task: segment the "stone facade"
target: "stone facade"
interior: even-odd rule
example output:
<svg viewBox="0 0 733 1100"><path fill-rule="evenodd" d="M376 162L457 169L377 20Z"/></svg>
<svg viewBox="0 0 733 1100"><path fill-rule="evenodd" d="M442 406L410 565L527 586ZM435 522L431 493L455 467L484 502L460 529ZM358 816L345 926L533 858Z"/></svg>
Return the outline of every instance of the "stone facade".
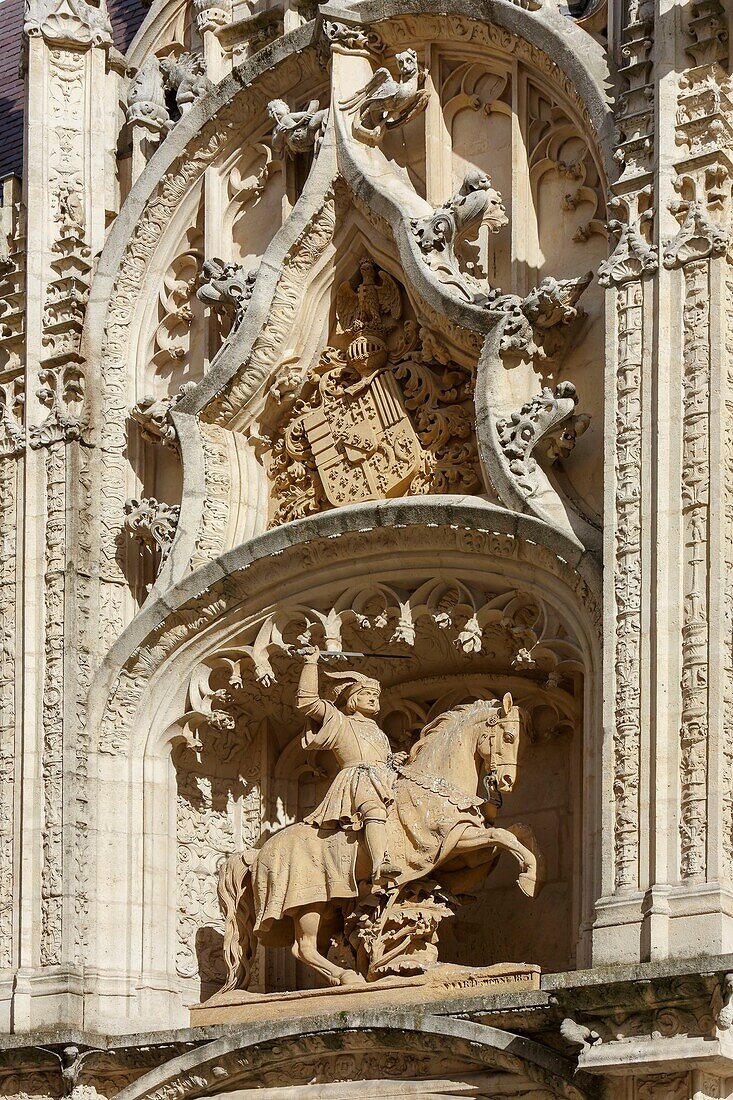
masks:
<svg viewBox="0 0 733 1100"><path fill-rule="evenodd" d="M159 1100L247 1093L295 1099L470 1096L528 1100L720 1100L733 1097L733 114L728 55L729 1L327 0L323 3L159 0L145 12L88 0L27 0L18 54L25 90L23 171L1 181L0 293L0 1097ZM119 26L141 25L123 55Z"/></svg>

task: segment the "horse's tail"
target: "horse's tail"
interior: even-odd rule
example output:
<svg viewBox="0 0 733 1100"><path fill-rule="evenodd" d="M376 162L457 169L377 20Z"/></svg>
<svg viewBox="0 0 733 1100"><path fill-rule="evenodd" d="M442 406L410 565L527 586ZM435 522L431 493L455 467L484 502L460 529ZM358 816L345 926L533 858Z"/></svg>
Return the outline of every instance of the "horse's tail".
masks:
<svg viewBox="0 0 733 1100"><path fill-rule="evenodd" d="M254 897L252 887L250 867L252 852L237 852L225 859L220 866L218 881L218 897L225 920L223 952L228 974L227 979L220 993L229 992L238 988L247 989L250 980L255 950L253 931L254 925Z"/></svg>

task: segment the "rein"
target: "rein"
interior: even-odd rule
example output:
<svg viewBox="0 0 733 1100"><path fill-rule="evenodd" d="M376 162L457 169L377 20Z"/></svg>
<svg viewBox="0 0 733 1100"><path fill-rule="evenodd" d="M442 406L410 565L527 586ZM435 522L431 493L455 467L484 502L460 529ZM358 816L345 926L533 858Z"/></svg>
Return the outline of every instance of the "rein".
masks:
<svg viewBox="0 0 733 1100"><path fill-rule="evenodd" d="M503 805L503 797L498 785L498 776L496 766L491 766L484 776L483 780L483 784L486 794L486 801L489 805L496 806L499 810ZM494 757L494 741L495 733L490 734L491 755L492 762ZM489 726L494 727L499 724L499 714L489 721Z"/></svg>

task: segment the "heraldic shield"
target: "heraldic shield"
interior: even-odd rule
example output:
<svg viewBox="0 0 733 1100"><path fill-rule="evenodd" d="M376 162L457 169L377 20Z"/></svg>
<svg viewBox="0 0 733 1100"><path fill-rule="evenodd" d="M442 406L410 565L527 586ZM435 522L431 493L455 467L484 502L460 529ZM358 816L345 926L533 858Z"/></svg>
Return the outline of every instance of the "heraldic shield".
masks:
<svg viewBox="0 0 733 1100"><path fill-rule="evenodd" d="M303 424L326 496L333 506L398 495L406 490L421 465L422 449L406 410L397 383L387 369L378 372L360 386L334 392L330 387L322 387L323 402L304 417Z"/></svg>

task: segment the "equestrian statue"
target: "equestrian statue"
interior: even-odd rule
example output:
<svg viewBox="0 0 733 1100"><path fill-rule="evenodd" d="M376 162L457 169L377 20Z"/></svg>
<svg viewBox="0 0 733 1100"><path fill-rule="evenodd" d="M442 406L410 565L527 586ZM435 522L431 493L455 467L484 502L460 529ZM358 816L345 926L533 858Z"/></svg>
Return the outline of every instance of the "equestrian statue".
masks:
<svg viewBox="0 0 733 1100"><path fill-rule="evenodd" d="M508 694L501 700L477 700L442 714L426 726L408 753L393 753L387 737L378 724L380 682L356 672L329 673L330 692L319 691L318 650L309 646L299 651L304 660L295 703L307 720L303 749L331 753L339 769L322 801L304 820L278 830L253 849L231 855L220 867L219 896L225 918L224 953L229 975L221 993L248 987L256 946L290 946L295 957L335 987L360 984L388 976L408 976L424 972L437 962L437 924L493 869L502 850L509 852L519 864L518 886L530 898L538 890L538 857L533 835L528 826L497 827L493 824L503 795L515 786L519 743L527 727L526 717ZM482 777L488 798L477 795Z"/></svg>

